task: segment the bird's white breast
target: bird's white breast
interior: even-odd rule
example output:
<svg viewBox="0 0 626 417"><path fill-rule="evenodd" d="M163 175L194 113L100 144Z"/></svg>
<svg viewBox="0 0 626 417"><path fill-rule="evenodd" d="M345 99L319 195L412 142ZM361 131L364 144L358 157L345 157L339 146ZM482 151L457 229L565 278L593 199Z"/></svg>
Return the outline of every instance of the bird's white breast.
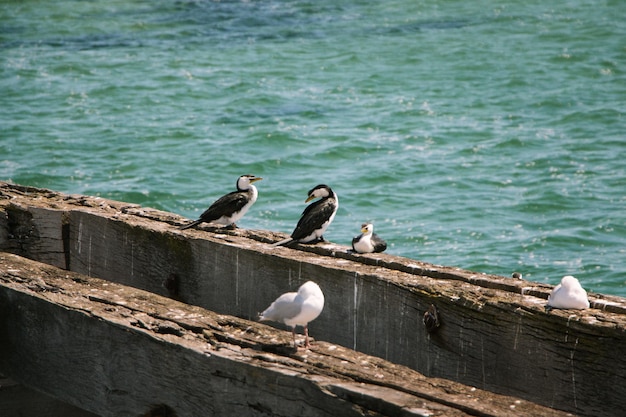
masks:
<svg viewBox="0 0 626 417"><path fill-rule="evenodd" d="M302 306L300 312L294 317L290 319L285 319L284 323L292 327L297 325L304 326L318 317L321 313L323 309L325 300L322 291L317 284L311 282L307 283L309 286L305 291L299 292L295 302L301 302Z"/></svg>
<svg viewBox="0 0 626 417"><path fill-rule="evenodd" d="M370 253L374 251L374 247L371 241L371 235L363 235L360 240L354 244L354 248L357 252L364 253Z"/></svg>

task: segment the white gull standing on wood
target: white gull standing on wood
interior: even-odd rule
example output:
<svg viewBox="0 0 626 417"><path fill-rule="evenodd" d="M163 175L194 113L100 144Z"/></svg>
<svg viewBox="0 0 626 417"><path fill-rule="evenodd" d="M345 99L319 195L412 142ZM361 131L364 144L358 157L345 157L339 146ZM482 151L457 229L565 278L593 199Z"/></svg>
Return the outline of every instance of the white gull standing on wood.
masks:
<svg viewBox="0 0 626 417"><path fill-rule="evenodd" d="M264 311L259 316L259 321L272 321L281 322L291 327L293 336L294 346L297 350L295 335L296 326L300 326L304 327L305 337L305 348L310 347L308 332L308 323L312 321L318 317L322 311L324 306L324 296L319 286L314 281L308 281L299 287L298 291L285 293L279 297Z"/></svg>

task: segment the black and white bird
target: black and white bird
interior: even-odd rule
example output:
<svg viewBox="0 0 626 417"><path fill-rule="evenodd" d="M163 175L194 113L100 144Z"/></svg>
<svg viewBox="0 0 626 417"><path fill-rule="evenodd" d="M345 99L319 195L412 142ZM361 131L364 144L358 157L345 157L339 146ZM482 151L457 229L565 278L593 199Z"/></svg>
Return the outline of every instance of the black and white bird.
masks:
<svg viewBox="0 0 626 417"><path fill-rule="evenodd" d="M243 217L249 209L256 201L259 193L253 183L263 179L252 175L243 175L238 178L236 185L237 190L223 196L217 200L201 215L199 219L180 228L182 230L190 228L204 222L208 223L213 222L226 226L237 228L235 223Z"/></svg>
<svg viewBox="0 0 626 417"><path fill-rule="evenodd" d="M314 281L308 281L300 286L297 292L292 292L284 293L279 297L264 311L259 316L259 321L272 321L281 322L293 328L292 331L294 346L297 349L295 334L296 326L303 326L305 335L305 347L310 347L308 332L308 323L312 321L318 317L322 311L324 306L324 295L319 286Z"/></svg>
<svg viewBox="0 0 626 417"><path fill-rule="evenodd" d="M335 217L339 204L337 195L330 187L324 184L320 184L308 191L308 197L305 201L305 203L317 198L319 199L305 208L295 228L290 237L274 244L274 246L282 245L293 241L301 243L310 243L318 241L324 241L323 235Z"/></svg>
<svg viewBox="0 0 626 417"><path fill-rule="evenodd" d="M373 232L374 228L372 223L364 223L361 227L361 234L353 238L352 245L353 250L358 253L364 253L383 252L387 247L387 243L376 234Z"/></svg>

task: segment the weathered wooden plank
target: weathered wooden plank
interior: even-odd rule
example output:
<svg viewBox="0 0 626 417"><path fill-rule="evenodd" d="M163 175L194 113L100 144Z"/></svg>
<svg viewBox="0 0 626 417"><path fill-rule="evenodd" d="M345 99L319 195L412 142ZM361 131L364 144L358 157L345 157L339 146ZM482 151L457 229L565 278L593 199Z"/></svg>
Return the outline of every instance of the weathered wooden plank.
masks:
<svg viewBox="0 0 626 417"><path fill-rule="evenodd" d="M514 395L527 395L529 387L533 390L530 399L576 412L595 414L604 404L615 403L614 392L583 376L602 367L597 360L591 369L586 358L597 356L597 350L617 351L624 340L624 318L594 310L583 313L555 312L548 314L543 310L545 299L478 286L462 279L450 280L433 278L287 249L270 250L265 243L241 241L235 236L207 237L188 240L189 245L182 255L170 257L170 249L180 239L178 231L150 232L136 226L133 230L154 235L129 240L128 222L117 222L120 231L112 241L124 241L143 248L149 240L156 261L142 261L143 254L125 262L125 269L132 270L134 265L145 265L151 291L159 292L162 281L171 274L180 277L181 299L228 314L251 318L286 288L294 288L307 279L315 279L326 292L327 306L324 313L311 327L317 337L402 364L430 375L447 378L498 392ZM423 313L432 302L437 305L445 325L436 335L428 335L421 322ZM607 369L608 378L604 381L612 385L621 381L620 374ZM72 219L98 217L94 213L72 212ZM593 322L607 321L618 326L611 330ZM117 280L103 269L95 275ZM611 363L624 369L624 362L618 358ZM137 252L126 246L125 253ZM600 340L610 346L598 346ZM194 236L205 234L192 230Z"/></svg>
<svg viewBox="0 0 626 417"><path fill-rule="evenodd" d="M2 416L31 417L99 417L94 414L61 402L56 399L26 387L0 375L0 408Z"/></svg>
<svg viewBox="0 0 626 417"><path fill-rule="evenodd" d="M0 223L4 224L4 233L0 249L28 256L33 259L63 268L67 267L68 254L64 246L64 234L68 229L64 225L64 211L53 209L49 207L42 208L38 207L29 207L10 204L5 207L4 215L0 219Z"/></svg>
<svg viewBox="0 0 626 417"><path fill-rule="evenodd" d="M29 195L16 193L6 184L0 191L8 197L4 205L64 211L69 230L68 249L70 269L162 294L169 294L189 303L245 318L252 318L279 294L311 278L319 283L326 295L326 309L311 326L312 336L408 366L430 376L443 377L493 391L518 396L547 405L587 415L603 414L626 405L625 359L618 355L625 340L625 299L590 293L593 308L585 311L544 311L544 305L551 286L429 264L385 254L357 255L346 252L347 248L331 244L272 249L267 243L284 236L264 231L191 230L182 232L174 227L182 221L178 216L124 203L86 197L29 191ZM431 303L438 305L443 325L433 334L426 333L421 318ZM175 295L166 289L165 282L177 282Z"/></svg>
<svg viewBox="0 0 626 417"><path fill-rule="evenodd" d="M294 352L289 346L290 334L262 324L218 314L140 290L62 270L9 254L0 254L0 367L22 383L43 391L63 401L102 416L134 416L143 414L156 404L165 404L181 416L215 415L332 416L393 415L416 416L505 416L513 410L519 416L558 416L567 414L518 399L497 395L450 381L428 378L408 368L318 340L310 351Z"/></svg>

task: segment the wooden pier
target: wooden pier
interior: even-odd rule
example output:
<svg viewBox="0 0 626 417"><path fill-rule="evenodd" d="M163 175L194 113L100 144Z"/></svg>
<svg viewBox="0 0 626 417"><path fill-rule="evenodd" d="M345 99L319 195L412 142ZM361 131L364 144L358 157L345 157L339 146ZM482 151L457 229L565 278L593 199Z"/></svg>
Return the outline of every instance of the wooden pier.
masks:
<svg viewBox="0 0 626 417"><path fill-rule="evenodd" d="M274 248L269 244L286 236L261 230L177 230L184 220L179 216L127 203L0 183L0 372L23 387L84 411L86 416L139 416L164 407L179 416L222 415L494 415L618 415L626 405L626 362L620 353L626 339L626 299L590 293L591 309L544 311L551 286L430 264L386 254L358 255L347 252L347 247L331 244ZM256 323L254 318L278 295L310 279L316 281L325 292L326 306L321 316L309 326L315 346L309 351L289 349L290 333L283 327ZM439 310L441 324L433 333L426 330L422 317L432 304ZM0 387L0 406L7 401Z"/></svg>

